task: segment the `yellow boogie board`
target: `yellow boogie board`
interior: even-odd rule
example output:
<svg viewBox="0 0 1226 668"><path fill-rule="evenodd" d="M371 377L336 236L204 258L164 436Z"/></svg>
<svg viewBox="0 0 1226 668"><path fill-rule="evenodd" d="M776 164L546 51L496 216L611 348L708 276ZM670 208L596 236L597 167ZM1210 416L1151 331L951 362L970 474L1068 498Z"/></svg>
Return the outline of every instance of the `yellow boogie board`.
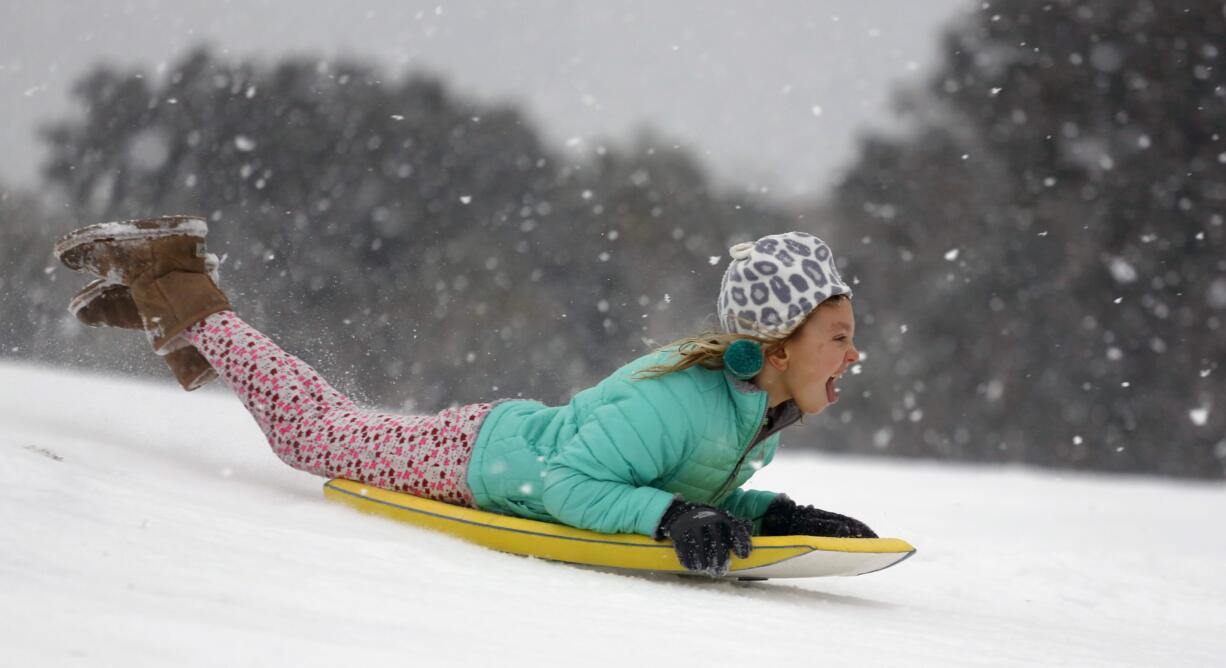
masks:
<svg viewBox="0 0 1226 668"><path fill-rule="evenodd" d="M354 507L360 510L449 534L500 551L580 565L637 572L690 573L678 561L671 541L657 541L638 534L603 534L563 525L507 516L453 505L369 486L344 479L333 479L323 485L325 497ZM916 549L903 540L892 538L861 539L802 536L761 536L753 538L753 551L747 559L733 557L727 578L759 579L862 575L892 566L913 555Z"/></svg>

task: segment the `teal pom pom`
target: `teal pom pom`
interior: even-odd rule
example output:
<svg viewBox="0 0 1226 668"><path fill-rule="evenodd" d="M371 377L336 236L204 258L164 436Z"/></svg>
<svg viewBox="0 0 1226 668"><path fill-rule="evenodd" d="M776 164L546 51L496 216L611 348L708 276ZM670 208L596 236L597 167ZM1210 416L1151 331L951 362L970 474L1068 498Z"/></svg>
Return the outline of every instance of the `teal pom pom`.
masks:
<svg viewBox="0 0 1226 668"><path fill-rule="evenodd" d="M724 365L733 375L742 380L749 380L759 373L764 365L764 355L760 344L750 339L738 339L727 347L723 357Z"/></svg>

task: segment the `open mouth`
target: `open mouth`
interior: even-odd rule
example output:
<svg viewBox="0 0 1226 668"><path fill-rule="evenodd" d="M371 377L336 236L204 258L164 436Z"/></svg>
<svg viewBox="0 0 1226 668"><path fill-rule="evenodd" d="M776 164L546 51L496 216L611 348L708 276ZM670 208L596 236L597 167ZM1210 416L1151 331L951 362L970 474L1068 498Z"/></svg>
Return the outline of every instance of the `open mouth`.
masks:
<svg viewBox="0 0 1226 668"><path fill-rule="evenodd" d="M836 376L831 376L826 383L826 390L828 402L830 404L838 403L839 395L839 390L835 387Z"/></svg>

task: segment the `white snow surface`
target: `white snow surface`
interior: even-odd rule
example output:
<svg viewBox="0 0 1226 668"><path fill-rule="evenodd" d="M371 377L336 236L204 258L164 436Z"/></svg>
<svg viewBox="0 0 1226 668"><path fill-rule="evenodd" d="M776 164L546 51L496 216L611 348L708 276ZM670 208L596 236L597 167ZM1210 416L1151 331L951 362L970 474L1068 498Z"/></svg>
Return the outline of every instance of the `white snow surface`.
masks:
<svg viewBox="0 0 1226 668"><path fill-rule="evenodd" d="M219 383L187 395L169 377L159 384L0 361L0 664L11 666L480 665L750 665L785 660L838 665L979 666L991 665L1156 666L1220 665L1226 653L1226 532L1221 531L1226 485L787 453L757 475L752 484L863 519L883 535L903 537L919 548L916 556L892 569L861 577L739 583L690 578L612 574L499 553L326 502L320 480L278 461L244 407Z"/></svg>

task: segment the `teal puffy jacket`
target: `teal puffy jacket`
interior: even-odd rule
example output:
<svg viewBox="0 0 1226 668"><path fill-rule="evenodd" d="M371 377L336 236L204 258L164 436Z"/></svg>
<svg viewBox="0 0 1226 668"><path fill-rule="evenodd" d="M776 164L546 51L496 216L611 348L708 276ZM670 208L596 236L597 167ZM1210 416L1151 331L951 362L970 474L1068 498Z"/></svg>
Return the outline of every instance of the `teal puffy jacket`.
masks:
<svg viewBox="0 0 1226 668"><path fill-rule="evenodd" d="M676 359L673 347L643 356L625 365L594 387L579 392L567 405L551 407L534 400L504 400L491 408L479 430L466 477L480 509L604 532L652 535L676 493L689 501L716 505L739 517L758 520L776 493L739 489L756 470L772 460L780 438L776 432L746 451L765 421L768 393L723 371L696 366L652 379L631 378L633 373L648 366Z"/></svg>

